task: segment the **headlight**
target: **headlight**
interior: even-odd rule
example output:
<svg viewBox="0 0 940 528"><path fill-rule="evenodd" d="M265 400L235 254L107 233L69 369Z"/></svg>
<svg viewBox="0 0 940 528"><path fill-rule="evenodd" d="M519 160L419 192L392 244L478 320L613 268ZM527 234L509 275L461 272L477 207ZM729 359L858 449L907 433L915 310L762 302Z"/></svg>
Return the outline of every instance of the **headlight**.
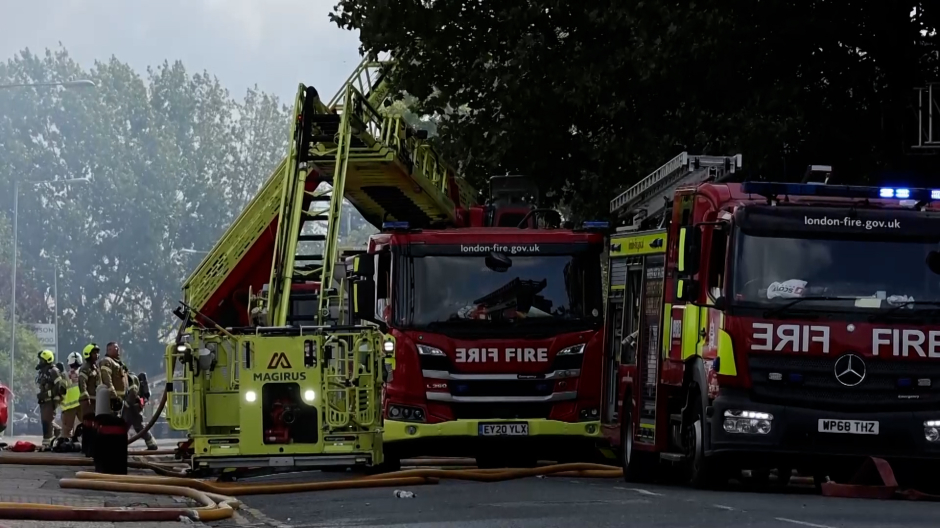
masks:
<svg viewBox="0 0 940 528"><path fill-rule="evenodd" d="M185 353L187 351L188 347L184 344L178 344L176 348L177 352L181 353Z"/></svg>
<svg viewBox="0 0 940 528"><path fill-rule="evenodd" d="M313 402L315 398L315 391L311 389L309 389L304 392L303 397L305 401L309 402Z"/></svg>
<svg viewBox="0 0 940 528"><path fill-rule="evenodd" d="M585 346L586 344L582 343L574 346L567 347L558 352L558 355L576 355L583 354Z"/></svg>
<svg viewBox="0 0 940 528"><path fill-rule="evenodd" d="M256 401L257 397L257 395L255 391L247 391L245 394L245 398L247 402L251 403Z"/></svg>
<svg viewBox="0 0 940 528"><path fill-rule="evenodd" d="M394 339L390 338L386 338L383 344L383 350L388 353L390 353L394 351L395 347L395 343Z"/></svg>
<svg viewBox="0 0 940 528"><path fill-rule="evenodd" d="M744 410L725 410L724 416L723 428L725 432L732 434L769 434L772 428L773 415L769 413Z"/></svg>
<svg viewBox="0 0 940 528"><path fill-rule="evenodd" d="M940 420L931 420L924 422L924 429L925 439L929 442L933 443L940 442Z"/></svg>
<svg viewBox="0 0 940 528"><path fill-rule="evenodd" d="M445 356L444 352L437 348L425 345L418 344L417 347L418 352L420 355L439 356Z"/></svg>

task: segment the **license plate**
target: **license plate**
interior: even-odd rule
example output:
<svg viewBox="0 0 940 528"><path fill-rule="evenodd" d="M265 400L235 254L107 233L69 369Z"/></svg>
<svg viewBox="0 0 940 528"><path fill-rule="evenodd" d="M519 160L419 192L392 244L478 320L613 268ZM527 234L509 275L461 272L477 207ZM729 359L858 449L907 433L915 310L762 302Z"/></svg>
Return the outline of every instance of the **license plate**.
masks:
<svg viewBox="0 0 940 528"><path fill-rule="evenodd" d="M872 435L879 435L879 422L875 421L851 420L818 419L818 431L825 433L857 434Z"/></svg>
<svg viewBox="0 0 940 528"><path fill-rule="evenodd" d="M480 423L478 429L479 436L528 436L528 423Z"/></svg>

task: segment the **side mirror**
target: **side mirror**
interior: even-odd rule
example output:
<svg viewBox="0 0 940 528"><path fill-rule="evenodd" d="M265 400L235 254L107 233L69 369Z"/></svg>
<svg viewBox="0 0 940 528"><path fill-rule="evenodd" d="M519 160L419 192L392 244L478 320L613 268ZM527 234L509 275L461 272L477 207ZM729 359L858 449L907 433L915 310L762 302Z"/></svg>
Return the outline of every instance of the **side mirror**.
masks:
<svg viewBox="0 0 940 528"><path fill-rule="evenodd" d="M713 308L717 310L722 311L727 310L728 306L727 298L723 296L720 296L713 301Z"/></svg>
<svg viewBox="0 0 940 528"><path fill-rule="evenodd" d="M356 279L352 282L351 303L352 314L354 319L359 320L373 321L375 318L375 290L373 280L361 278Z"/></svg>
<svg viewBox="0 0 940 528"><path fill-rule="evenodd" d="M940 275L940 251L933 250L929 252L926 259L926 263L929 269L935 274Z"/></svg>
<svg viewBox="0 0 940 528"><path fill-rule="evenodd" d="M375 259L373 255L369 254L350 256L346 260L347 274L352 276L372 278L375 273Z"/></svg>
<svg viewBox="0 0 940 528"><path fill-rule="evenodd" d="M687 227L681 227L679 232L677 270L680 274L691 275L696 273L698 269L701 243L701 230L696 227L691 228Z"/></svg>
<svg viewBox="0 0 940 528"><path fill-rule="evenodd" d="M694 301L697 297L697 284L695 281L688 279L678 279L676 285L676 300L683 302L689 302Z"/></svg>
<svg viewBox="0 0 940 528"><path fill-rule="evenodd" d="M493 251L488 254L485 258L485 265L490 269L497 272L506 272L512 267L512 261L509 257L502 253Z"/></svg>

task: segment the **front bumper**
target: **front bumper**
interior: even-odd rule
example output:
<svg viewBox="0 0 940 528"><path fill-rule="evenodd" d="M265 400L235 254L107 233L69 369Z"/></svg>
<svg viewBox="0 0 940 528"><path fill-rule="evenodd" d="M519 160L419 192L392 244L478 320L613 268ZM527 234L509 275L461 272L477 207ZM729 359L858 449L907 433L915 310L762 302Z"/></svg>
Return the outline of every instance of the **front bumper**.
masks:
<svg viewBox="0 0 940 528"><path fill-rule="evenodd" d="M707 455L728 456L734 455L738 458L753 458L760 461L771 459L826 459L834 457L878 457L894 459L927 459L940 462L940 442L927 442L924 432L924 421L940 420L940 411L849 413L754 402L743 392L735 391L729 395L722 394L714 401L708 414L710 444L707 448ZM723 428L725 410L740 410L771 414L773 418L770 433L764 434L728 433ZM820 419L831 420L859 420L880 422L878 435L824 432L818 431Z"/></svg>
<svg viewBox="0 0 940 528"><path fill-rule="evenodd" d="M383 442L386 450L394 450L397 456L407 457L420 455L435 456L466 456L470 457L497 451L522 451L529 455L550 459L567 458L570 454L572 459L597 446L602 439L600 421L578 422L573 423L544 419L481 420L467 419L430 424L385 420ZM479 426L481 424L528 424L528 436L479 436Z"/></svg>

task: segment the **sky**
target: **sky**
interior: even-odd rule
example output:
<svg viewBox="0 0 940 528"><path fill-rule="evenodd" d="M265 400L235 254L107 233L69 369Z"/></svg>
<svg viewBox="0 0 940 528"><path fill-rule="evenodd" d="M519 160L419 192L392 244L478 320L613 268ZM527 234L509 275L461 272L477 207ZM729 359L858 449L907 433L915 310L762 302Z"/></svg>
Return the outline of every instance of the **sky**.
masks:
<svg viewBox="0 0 940 528"><path fill-rule="evenodd" d="M358 33L341 30L328 19L335 0L0 0L0 60L7 60L26 47L37 53L49 48L65 47L73 58L88 68L97 60L106 60L113 56L129 64L143 74L147 66L180 59L190 72L205 70L214 75L238 98L252 85L281 97L282 101L292 102L299 82L317 87L321 93L334 93L358 63Z"/></svg>

